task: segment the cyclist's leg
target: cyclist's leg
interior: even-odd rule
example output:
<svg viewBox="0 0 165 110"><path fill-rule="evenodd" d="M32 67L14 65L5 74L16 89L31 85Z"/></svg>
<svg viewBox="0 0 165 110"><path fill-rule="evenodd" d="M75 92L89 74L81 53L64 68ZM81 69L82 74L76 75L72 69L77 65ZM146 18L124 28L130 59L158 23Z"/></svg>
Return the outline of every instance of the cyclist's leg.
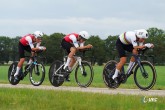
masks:
<svg viewBox="0 0 165 110"><path fill-rule="evenodd" d="M25 58L20 58L20 60L17 66L16 73L15 72L14 77L18 76L20 70L25 60Z"/></svg>
<svg viewBox="0 0 165 110"><path fill-rule="evenodd" d="M19 51L20 61L18 63L16 73L13 75L17 78L15 79L19 78L17 77L22 66L25 60L25 50L28 52L32 51L31 50L30 46L23 46L19 41Z"/></svg>
<svg viewBox="0 0 165 110"><path fill-rule="evenodd" d="M116 47L120 58L120 62L117 64L116 68L115 73L112 77L112 79L114 79L116 83L118 83L117 79L119 71L121 70L122 66L126 63L126 59L125 48L123 48L127 45L122 44L122 43L119 38L116 43Z"/></svg>
<svg viewBox="0 0 165 110"><path fill-rule="evenodd" d="M62 40L61 45L63 48L64 49L67 51L68 56L65 66L64 64L64 69L65 69L69 71L68 67L70 62L73 57L73 55L74 55L76 50L73 45L73 44L70 43L65 41L66 40ZM66 69L66 67L67 67L67 68Z"/></svg>
<svg viewBox="0 0 165 110"><path fill-rule="evenodd" d="M122 57L121 56L120 61L117 65L116 68L115 73L112 78L113 79L114 79L119 76L118 75L118 74L121 69L126 62L126 57ZM116 82L117 82L117 81L116 80Z"/></svg>
<svg viewBox="0 0 165 110"><path fill-rule="evenodd" d="M19 48L18 46L19 50L19 53L20 59L17 66L16 71L14 75L14 76L17 80L19 78L17 77L22 66L25 60L25 55L23 54L25 54L24 50L24 46L19 42Z"/></svg>
<svg viewBox="0 0 165 110"><path fill-rule="evenodd" d="M65 68L66 67L74 64L74 60L73 56L74 56L76 52L76 48L75 47L71 47L70 49L70 53L68 55L67 61L64 67Z"/></svg>
<svg viewBox="0 0 165 110"><path fill-rule="evenodd" d="M68 66L71 68L72 68L76 61L76 58L74 56L76 52L76 48L74 47L72 47L71 50L71 52L73 52L71 56L70 55L69 53L68 57L71 57L71 60Z"/></svg>
<svg viewBox="0 0 165 110"><path fill-rule="evenodd" d="M31 58L30 58L27 64L28 65L32 63L33 62L32 58ZM31 57L33 57L35 54L35 52L31 52Z"/></svg>
<svg viewBox="0 0 165 110"><path fill-rule="evenodd" d="M127 72L131 66L132 67L135 63L135 59L133 55L130 60L129 64L127 68ZM134 54L138 54L138 53L137 49L134 49L132 45L129 45L129 48L126 50L133 53Z"/></svg>

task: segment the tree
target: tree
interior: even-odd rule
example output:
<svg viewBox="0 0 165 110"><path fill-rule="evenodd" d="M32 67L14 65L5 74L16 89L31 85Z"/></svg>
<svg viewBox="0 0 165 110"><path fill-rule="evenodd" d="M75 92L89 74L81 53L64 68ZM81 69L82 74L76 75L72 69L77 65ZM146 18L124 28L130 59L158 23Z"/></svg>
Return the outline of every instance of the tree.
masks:
<svg viewBox="0 0 165 110"><path fill-rule="evenodd" d="M11 39L8 37L3 36L1 37L0 38L0 57L1 55L0 60L1 63L8 62L9 60L9 56L10 50L9 49L11 46L10 41L11 43Z"/></svg>
<svg viewBox="0 0 165 110"><path fill-rule="evenodd" d="M43 41L42 45L44 45L47 49L45 53L44 52L45 57L46 55L47 63L51 63L56 59L62 59L63 55L61 54L63 51L63 49L61 47L61 42L63 38L65 35L61 33L55 33L49 36L47 36L47 35L43 37Z"/></svg>
<svg viewBox="0 0 165 110"><path fill-rule="evenodd" d="M106 61L110 60L111 58L111 60L114 59L116 58L114 57L119 56L117 54L116 45L116 41L118 38L118 36L108 36L108 37L105 41L105 45L106 57Z"/></svg>
<svg viewBox="0 0 165 110"><path fill-rule="evenodd" d="M19 54L18 50L18 46L19 40L21 37L17 37L15 38L11 38L10 46L11 45L9 48L9 54L10 58L8 58L12 61L16 61L19 60L19 56L18 52Z"/></svg>
<svg viewBox="0 0 165 110"><path fill-rule="evenodd" d="M153 50L148 52L147 55L151 55L150 56L152 55L155 60L154 59L155 63L160 64L164 63L165 61L165 56L164 58L165 54L165 31L164 31L160 29L154 28L150 28L147 30L149 34L149 39L148 37L147 42L149 42L153 43L155 47L154 46Z"/></svg>
<svg viewBox="0 0 165 110"><path fill-rule="evenodd" d="M89 43L93 45L93 51L92 49L93 53L92 52L93 55L92 56L96 57L94 58L98 64L98 65L102 65L105 60L105 52L106 54L105 49L105 45L104 47L105 43L103 39L102 41L99 37L100 36L91 36L90 39L89 39L85 42L88 44Z"/></svg>

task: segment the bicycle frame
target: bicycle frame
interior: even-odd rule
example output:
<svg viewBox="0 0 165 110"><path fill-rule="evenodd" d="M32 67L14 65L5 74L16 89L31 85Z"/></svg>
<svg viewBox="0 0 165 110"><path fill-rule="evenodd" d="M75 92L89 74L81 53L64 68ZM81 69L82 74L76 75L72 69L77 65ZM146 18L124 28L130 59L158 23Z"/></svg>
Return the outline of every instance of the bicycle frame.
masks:
<svg viewBox="0 0 165 110"><path fill-rule="evenodd" d="M126 73L127 75L127 79L132 73L131 72L134 68L136 64L138 64L140 68L142 75L144 75L145 71L144 67L141 65L141 60L139 56L140 55L133 54L132 55L135 59L135 61L131 66ZM123 65L122 69L125 75L124 67Z"/></svg>
<svg viewBox="0 0 165 110"><path fill-rule="evenodd" d="M25 70L23 73L25 77L27 75L33 64L34 65L39 65L37 62L37 61L36 57L38 56L31 57L32 59L32 63L30 63L30 64ZM39 71L38 66L37 67L37 71ZM26 56L24 57L28 57L30 56Z"/></svg>
<svg viewBox="0 0 165 110"><path fill-rule="evenodd" d="M57 75L58 76L64 77L65 76L61 74L57 74L58 71L64 66L66 62L67 56L64 56L63 59L63 64L54 72L53 76ZM77 65L81 66L81 60L82 61L81 57L75 56L73 57L77 60L76 61L71 70L71 73L77 66ZM82 67L80 67L82 73L83 75L83 71Z"/></svg>

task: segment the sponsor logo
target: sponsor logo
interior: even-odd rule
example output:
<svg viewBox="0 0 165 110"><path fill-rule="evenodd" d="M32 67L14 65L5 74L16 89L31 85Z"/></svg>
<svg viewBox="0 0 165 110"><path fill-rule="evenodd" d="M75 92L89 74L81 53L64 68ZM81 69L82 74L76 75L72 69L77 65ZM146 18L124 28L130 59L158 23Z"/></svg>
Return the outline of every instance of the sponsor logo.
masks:
<svg viewBox="0 0 165 110"><path fill-rule="evenodd" d="M158 98L154 97L146 97L146 96L142 98L142 102L144 103L148 103L155 102L155 104L158 100Z"/></svg>

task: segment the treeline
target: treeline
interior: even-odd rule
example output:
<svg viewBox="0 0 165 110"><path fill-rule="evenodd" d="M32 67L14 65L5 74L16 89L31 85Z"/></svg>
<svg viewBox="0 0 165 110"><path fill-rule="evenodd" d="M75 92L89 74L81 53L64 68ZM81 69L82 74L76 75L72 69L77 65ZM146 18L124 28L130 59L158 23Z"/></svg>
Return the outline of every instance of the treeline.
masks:
<svg viewBox="0 0 165 110"><path fill-rule="evenodd" d="M85 59L92 62L93 64L96 63L100 65L101 65L109 60L113 59L118 60L118 56L115 45L118 35L114 36L108 36L107 39L103 40L98 36L92 35L86 42L86 44L90 43L91 44L95 47L90 51L86 52ZM161 29L155 28L150 28L147 30L149 33L149 39L146 40L146 42L150 42L154 44L156 46L152 49L151 49L148 51L147 52L143 58L146 60L151 60L153 63L158 64L164 65L165 63L165 31ZM51 63L56 59L62 59L64 52L62 48L60 46L61 41L65 35L62 33L55 33L53 34L44 36L43 39L42 45L44 45L47 49L47 51L43 53L43 57L44 55L46 58L46 63L50 64ZM7 63L10 61L17 61L19 57L18 54L18 45L19 39L22 37L17 37L13 38L4 36L0 36L0 62L3 63Z"/></svg>

